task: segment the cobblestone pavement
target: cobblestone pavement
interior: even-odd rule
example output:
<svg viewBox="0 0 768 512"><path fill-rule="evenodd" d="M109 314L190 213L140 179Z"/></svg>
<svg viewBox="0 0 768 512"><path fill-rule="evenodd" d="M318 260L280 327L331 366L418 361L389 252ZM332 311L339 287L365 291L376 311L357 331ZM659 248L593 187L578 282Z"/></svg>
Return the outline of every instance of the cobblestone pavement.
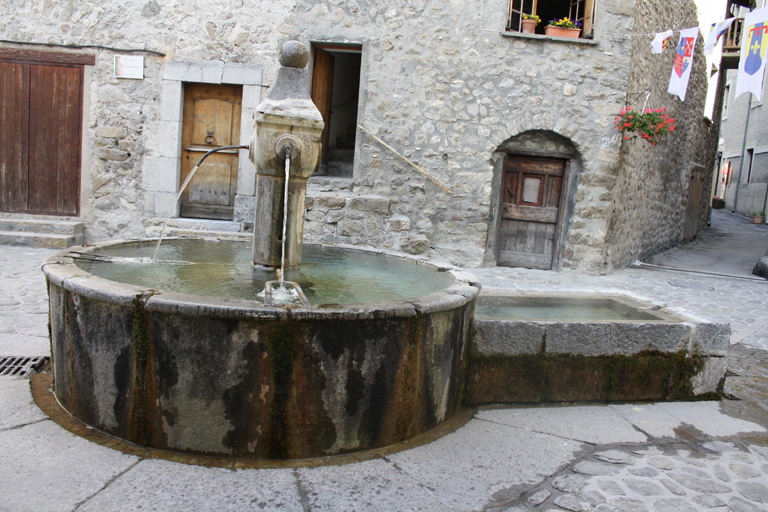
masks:
<svg viewBox="0 0 768 512"><path fill-rule="evenodd" d="M33 404L27 379L0 377L0 511L230 510L369 511L410 510L443 511L584 511L607 512L716 510L759 511L768 509L768 281L714 276L649 268L629 268L604 276L492 268L474 271L486 288L564 291L629 292L732 325L732 345L726 391L732 399L715 402L585 405L481 409L467 425L433 443L365 462L316 468L241 470L198 467L126 455L78 438L53 423ZM39 266L54 250L0 246L0 355L49 355L45 282Z"/></svg>

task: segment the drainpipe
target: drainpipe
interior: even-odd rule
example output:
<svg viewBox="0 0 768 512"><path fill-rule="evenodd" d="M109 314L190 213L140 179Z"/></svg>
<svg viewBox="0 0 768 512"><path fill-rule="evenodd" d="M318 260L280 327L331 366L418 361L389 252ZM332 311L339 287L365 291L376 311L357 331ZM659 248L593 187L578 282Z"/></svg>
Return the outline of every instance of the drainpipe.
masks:
<svg viewBox="0 0 768 512"><path fill-rule="evenodd" d="M739 172L736 187L735 198L732 213L736 212L738 203L739 191L741 183L742 173L744 164L746 149L746 144L748 132L751 110L752 94L753 93L749 92L748 100L748 104L747 115L744 133L741 156Z"/></svg>

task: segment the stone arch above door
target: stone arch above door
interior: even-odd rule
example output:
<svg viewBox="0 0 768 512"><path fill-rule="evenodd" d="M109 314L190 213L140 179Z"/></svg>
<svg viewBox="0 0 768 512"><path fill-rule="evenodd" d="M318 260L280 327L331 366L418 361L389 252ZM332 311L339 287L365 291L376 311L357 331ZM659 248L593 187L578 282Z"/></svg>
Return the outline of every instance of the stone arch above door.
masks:
<svg viewBox="0 0 768 512"><path fill-rule="evenodd" d="M491 206L491 216L483 266L494 266L498 265L557 270L561 268L567 237L568 227L573 210L577 178L582 168L581 156L573 142L567 138L552 131L540 130L531 130L512 137L500 144L492 156L493 172Z"/></svg>

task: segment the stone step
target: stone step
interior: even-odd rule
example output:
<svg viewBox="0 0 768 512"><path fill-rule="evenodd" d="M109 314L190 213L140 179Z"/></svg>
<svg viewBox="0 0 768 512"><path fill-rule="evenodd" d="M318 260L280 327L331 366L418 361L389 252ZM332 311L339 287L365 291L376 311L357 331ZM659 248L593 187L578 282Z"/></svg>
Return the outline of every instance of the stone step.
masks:
<svg viewBox="0 0 768 512"><path fill-rule="evenodd" d="M252 240L252 233L228 231L217 231L198 229L191 229L175 227L169 225L163 237L203 238L213 238L231 240L244 240L248 241ZM158 226L151 226L146 229L145 233L148 238L158 238L162 230L162 225Z"/></svg>
<svg viewBox="0 0 768 512"><path fill-rule="evenodd" d="M84 230L84 223L76 221L52 220L30 219L0 218L0 231L35 233L43 233L78 236L82 237Z"/></svg>
<svg viewBox="0 0 768 512"><path fill-rule="evenodd" d="M44 233L24 231L0 231L0 244L5 245L19 245L36 247L55 248L65 248L83 244L83 236L81 232L79 235L70 234L48 233Z"/></svg>
<svg viewBox="0 0 768 512"><path fill-rule="evenodd" d="M232 232L237 233L243 231L242 223L233 221L202 219L186 218L171 218L168 225L169 229L172 228L191 230L215 232ZM155 218L151 219L152 226L147 229L152 229L159 226L161 230L166 220L167 219Z"/></svg>

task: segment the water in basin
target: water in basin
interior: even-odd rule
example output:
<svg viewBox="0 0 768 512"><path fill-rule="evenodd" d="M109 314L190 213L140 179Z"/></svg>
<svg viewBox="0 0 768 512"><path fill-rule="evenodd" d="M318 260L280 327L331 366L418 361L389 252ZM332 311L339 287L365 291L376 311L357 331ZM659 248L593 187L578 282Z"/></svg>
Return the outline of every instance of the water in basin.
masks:
<svg viewBox="0 0 768 512"><path fill-rule="evenodd" d="M153 242L124 244L103 249L95 254L117 258L114 262L79 260L75 264L89 273L110 280L165 291L212 297L243 299L264 302L258 295L264 288L266 281L277 279L275 272L255 269L251 265L251 243L234 241L170 240L163 242L155 263L150 262L154 246ZM375 253L307 244L302 252L302 267L285 272L285 279L299 284L312 305L329 304L350 304L407 298L421 296L445 289L453 284L453 278L433 267Z"/></svg>
<svg viewBox="0 0 768 512"><path fill-rule="evenodd" d="M632 321L655 322L670 321L670 319L646 309L639 309L613 298L585 297L552 297L506 296L485 295L481 294L476 301L475 317L479 319L494 320L544 320L577 322L608 321Z"/></svg>

